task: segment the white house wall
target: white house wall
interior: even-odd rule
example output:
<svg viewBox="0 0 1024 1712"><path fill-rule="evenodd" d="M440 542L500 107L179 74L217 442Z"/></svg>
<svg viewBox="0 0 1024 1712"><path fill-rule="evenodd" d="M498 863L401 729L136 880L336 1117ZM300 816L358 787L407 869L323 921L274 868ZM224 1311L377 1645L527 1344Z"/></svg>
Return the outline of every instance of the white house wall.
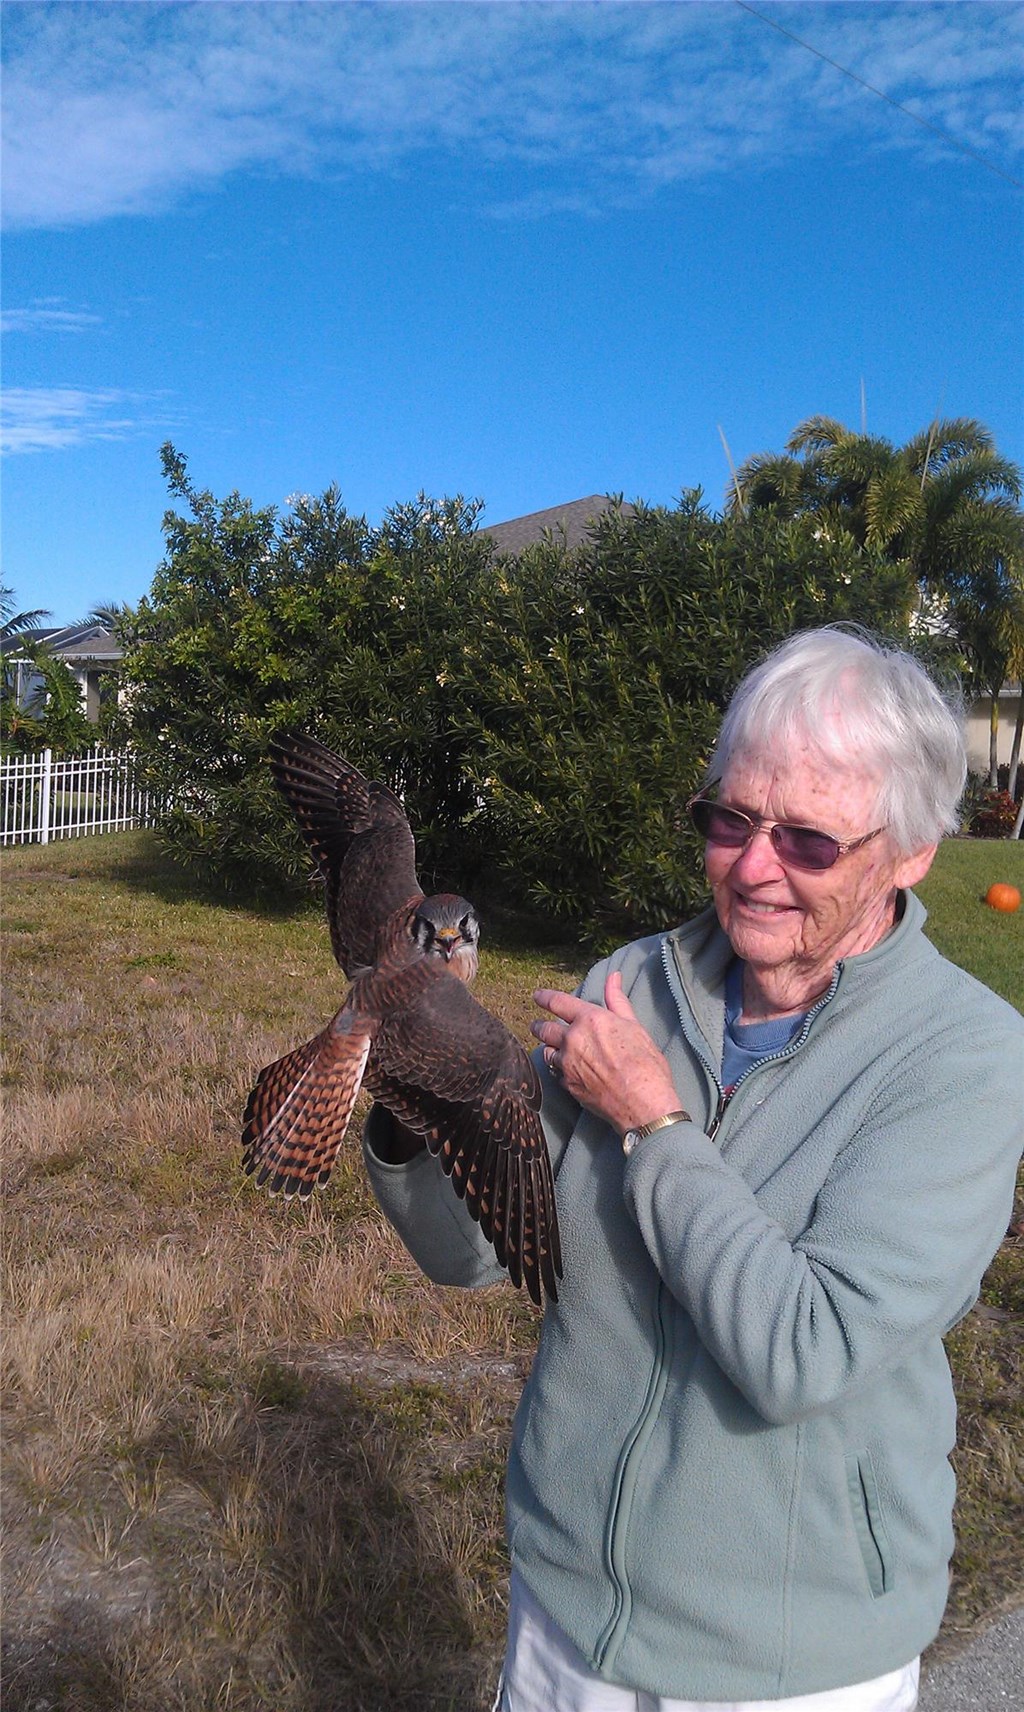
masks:
<svg viewBox="0 0 1024 1712"><path fill-rule="evenodd" d="M974 703L969 712L967 723L967 743L969 764L972 771L987 774L989 767L989 739L991 698L985 697ZM1008 765L1020 698L1019 688L1012 692L1004 691L999 698L998 760L1000 765Z"/></svg>

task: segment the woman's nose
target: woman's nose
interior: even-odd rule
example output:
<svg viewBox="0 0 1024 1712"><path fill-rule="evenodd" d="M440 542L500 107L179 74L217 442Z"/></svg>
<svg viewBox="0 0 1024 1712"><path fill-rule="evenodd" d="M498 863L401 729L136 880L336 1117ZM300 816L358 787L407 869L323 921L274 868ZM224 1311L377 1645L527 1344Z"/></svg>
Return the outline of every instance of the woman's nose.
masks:
<svg viewBox="0 0 1024 1712"><path fill-rule="evenodd" d="M742 876L750 880L776 877L786 871L772 844L769 828L757 828L737 857L733 869L740 868Z"/></svg>

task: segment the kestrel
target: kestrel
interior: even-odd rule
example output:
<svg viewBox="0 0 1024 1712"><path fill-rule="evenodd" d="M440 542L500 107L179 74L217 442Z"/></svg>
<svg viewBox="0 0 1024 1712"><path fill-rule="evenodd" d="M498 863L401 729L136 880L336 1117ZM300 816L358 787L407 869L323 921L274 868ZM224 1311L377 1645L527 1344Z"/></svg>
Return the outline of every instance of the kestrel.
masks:
<svg viewBox="0 0 1024 1712"><path fill-rule="evenodd" d="M326 905L333 952L352 983L341 1009L321 1033L262 1070L247 1102L242 1140L244 1169L273 1192L304 1195L326 1182L346 1132L360 1087L364 1087L404 1125L421 1135L518 1288L523 1282L538 1306L544 1292L555 1302L562 1269L552 1174L539 1116L541 1092L535 1068L521 1045L467 990L477 971L478 922L472 904L452 893L425 897L416 877L414 837L398 797L314 739L287 734L271 743L271 767L276 783L290 804L326 885Z"/></svg>

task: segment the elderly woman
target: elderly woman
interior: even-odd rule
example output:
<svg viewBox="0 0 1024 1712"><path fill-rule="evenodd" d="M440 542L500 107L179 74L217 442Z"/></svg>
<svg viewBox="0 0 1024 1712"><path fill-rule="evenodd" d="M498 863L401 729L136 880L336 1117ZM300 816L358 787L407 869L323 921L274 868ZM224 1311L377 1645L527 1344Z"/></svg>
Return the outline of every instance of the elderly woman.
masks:
<svg viewBox="0 0 1024 1712"><path fill-rule="evenodd" d="M910 656L840 630L796 634L743 681L728 708L705 790L689 805L705 849L714 906L683 927L633 943L593 970L577 996L543 990L544 1118L556 1177L565 1266L559 1304L547 1307L538 1354L516 1418L506 1487L513 1590L501 1705L508 1712L667 1712L763 1706L814 1712L904 1712L916 1704L918 1654L938 1630L948 1588L955 1405L941 1338L969 1309L1010 1214L1024 1108L1024 1025L1015 1010L937 954L922 932L926 912L912 893L954 817L966 770L958 720ZM405 1144L376 1110L367 1127L366 1152L377 1195L425 1270L440 1281L478 1284L498 1276L492 1254L462 1207L428 1189L436 1162Z"/></svg>

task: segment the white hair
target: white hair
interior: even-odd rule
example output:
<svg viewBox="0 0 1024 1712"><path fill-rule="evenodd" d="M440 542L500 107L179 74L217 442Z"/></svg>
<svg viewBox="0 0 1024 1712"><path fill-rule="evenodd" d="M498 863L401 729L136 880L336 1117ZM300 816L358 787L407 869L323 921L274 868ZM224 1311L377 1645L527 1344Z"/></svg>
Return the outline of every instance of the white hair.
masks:
<svg viewBox="0 0 1024 1712"><path fill-rule="evenodd" d="M877 780L876 814L903 856L913 854L958 828L957 806L966 782L967 766L960 696L941 691L923 666L909 653L854 627L830 626L795 633L744 676L729 702L708 771L708 779L719 779L732 758L775 755L793 745L809 746L826 762Z"/></svg>

